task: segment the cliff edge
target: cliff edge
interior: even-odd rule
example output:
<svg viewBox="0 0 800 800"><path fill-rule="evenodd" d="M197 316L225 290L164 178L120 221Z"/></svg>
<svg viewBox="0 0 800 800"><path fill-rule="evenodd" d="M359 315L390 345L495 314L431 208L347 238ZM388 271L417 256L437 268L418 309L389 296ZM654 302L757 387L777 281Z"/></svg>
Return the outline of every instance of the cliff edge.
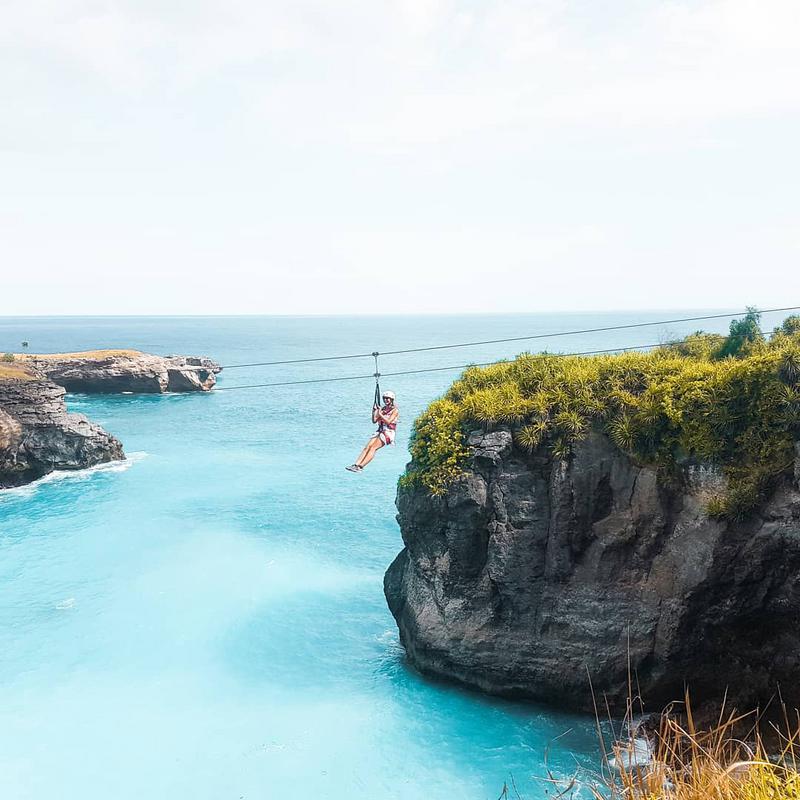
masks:
<svg viewBox="0 0 800 800"><path fill-rule="evenodd" d="M100 350L74 353L15 355L13 360L39 375L46 378L72 392L87 393L117 393L121 392L150 393L210 391L216 383L216 376L222 368L211 359L203 357L171 356L159 356L131 350Z"/></svg>

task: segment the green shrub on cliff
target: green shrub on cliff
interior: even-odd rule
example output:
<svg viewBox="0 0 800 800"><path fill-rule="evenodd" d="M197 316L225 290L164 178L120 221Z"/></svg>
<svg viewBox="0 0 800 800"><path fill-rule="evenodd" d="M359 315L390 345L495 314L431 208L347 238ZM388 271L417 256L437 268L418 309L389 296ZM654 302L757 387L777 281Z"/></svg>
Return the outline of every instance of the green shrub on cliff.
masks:
<svg viewBox="0 0 800 800"><path fill-rule="evenodd" d="M760 314L753 309L748 309L746 316L740 320L734 320L730 322L729 334L724 340L718 350L713 354L714 358L721 359L733 356L740 356L752 351L753 347L765 341L759 325Z"/></svg>
<svg viewBox="0 0 800 800"><path fill-rule="evenodd" d="M690 458L720 466L728 481L728 491L709 505L713 513L739 517L757 504L776 476L793 465L795 439L800 435L800 332L791 329L766 341L753 333L749 314L745 326L732 326L729 338L697 333L680 342L648 352L583 357L523 354L514 360L485 367L468 368L441 399L436 401L417 419L411 445L414 467L401 479L404 484L418 482L437 495L462 471L467 455L466 436L470 430L504 424L511 427L517 446L530 451L546 447L555 457L568 458L572 444L593 427L604 430L618 447L640 462L656 465L665 477L676 475L678 463Z"/></svg>
<svg viewBox="0 0 800 800"><path fill-rule="evenodd" d="M773 337L784 335L790 336L795 334L800 333L800 315L791 315L784 320L782 324L776 327L773 332Z"/></svg>

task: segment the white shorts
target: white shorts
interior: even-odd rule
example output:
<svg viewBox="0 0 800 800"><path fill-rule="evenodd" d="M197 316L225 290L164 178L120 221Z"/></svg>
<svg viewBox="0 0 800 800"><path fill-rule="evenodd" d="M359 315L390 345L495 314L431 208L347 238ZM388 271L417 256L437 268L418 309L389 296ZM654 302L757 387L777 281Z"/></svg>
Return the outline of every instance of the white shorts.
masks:
<svg viewBox="0 0 800 800"><path fill-rule="evenodd" d="M393 445L396 434L396 430L385 429L375 434L375 437L380 439L385 445Z"/></svg>

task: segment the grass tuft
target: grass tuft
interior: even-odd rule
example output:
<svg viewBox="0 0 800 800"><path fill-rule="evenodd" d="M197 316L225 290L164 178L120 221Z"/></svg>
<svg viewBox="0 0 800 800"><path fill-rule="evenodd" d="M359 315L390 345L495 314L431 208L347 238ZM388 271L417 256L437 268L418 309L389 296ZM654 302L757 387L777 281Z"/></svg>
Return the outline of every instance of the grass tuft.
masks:
<svg viewBox="0 0 800 800"><path fill-rule="evenodd" d="M800 738L800 720L790 721L786 712L781 726L772 725L769 731L772 744L765 746L758 715L721 715L718 723L705 730L696 728L688 698L682 720L669 713L662 714L656 731L648 735L650 758L641 759L641 740L614 744L613 761L608 763L599 786L589 787L595 800L734 800L800 800L800 773L798 769ZM750 717L754 722L744 736L739 735Z"/></svg>

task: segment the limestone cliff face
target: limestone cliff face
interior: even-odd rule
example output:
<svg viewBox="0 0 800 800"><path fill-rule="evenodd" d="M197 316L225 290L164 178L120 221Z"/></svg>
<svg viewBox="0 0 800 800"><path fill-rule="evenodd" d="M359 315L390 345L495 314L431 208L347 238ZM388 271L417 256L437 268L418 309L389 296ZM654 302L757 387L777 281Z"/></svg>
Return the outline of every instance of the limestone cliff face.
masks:
<svg viewBox="0 0 800 800"><path fill-rule="evenodd" d="M150 393L208 391L213 388L221 368L216 362L204 357L160 356L132 351L97 351L93 353L39 355L26 355L17 357L29 369L72 392L95 393L117 393L121 392Z"/></svg>
<svg viewBox="0 0 800 800"><path fill-rule="evenodd" d="M648 703L681 697L685 681L696 699L719 699L727 687L739 703L751 703L771 697L778 683L787 701L800 702L800 448L793 481L786 478L758 514L738 524L708 517L704 509L709 495L720 488L721 479L712 469L686 465L681 485L662 485L653 469L636 465L597 431L577 444L569 461L555 460L543 451L528 454L517 449L508 430L472 434L470 469L441 497L432 497L422 488L401 488L396 499L405 547L385 574L385 593L410 661L422 670L495 694L536 698L583 710L590 707L589 677L596 693L618 704L628 693L628 661Z"/></svg>
<svg viewBox="0 0 800 800"><path fill-rule="evenodd" d="M20 379L0 380L0 489L18 486L32 481L54 470L80 469L101 463L125 458L122 447L118 440L82 415L67 412L64 400L65 389L49 381L26 378Z"/></svg>

